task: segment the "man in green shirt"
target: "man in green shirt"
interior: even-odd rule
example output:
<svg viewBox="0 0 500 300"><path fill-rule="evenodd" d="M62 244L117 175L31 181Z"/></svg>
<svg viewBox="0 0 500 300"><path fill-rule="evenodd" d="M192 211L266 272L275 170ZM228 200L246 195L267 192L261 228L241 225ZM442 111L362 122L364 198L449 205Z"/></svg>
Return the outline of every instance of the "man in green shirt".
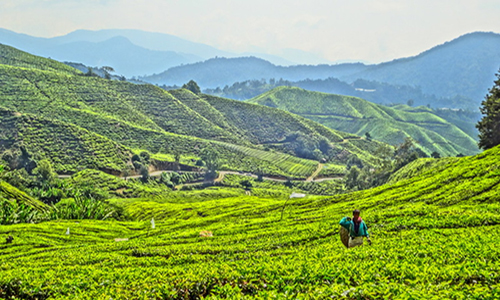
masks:
<svg viewBox="0 0 500 300"><path fill-rule="evenodd" d="M345 217L338 223L343 227L348 230L349 235L348 248L356 247L363 244L363 237L366 237L369 244L371 244L371 242L368 231L367 226L360 216L360 210L357 209L353 211L353 218Z"/></svg>

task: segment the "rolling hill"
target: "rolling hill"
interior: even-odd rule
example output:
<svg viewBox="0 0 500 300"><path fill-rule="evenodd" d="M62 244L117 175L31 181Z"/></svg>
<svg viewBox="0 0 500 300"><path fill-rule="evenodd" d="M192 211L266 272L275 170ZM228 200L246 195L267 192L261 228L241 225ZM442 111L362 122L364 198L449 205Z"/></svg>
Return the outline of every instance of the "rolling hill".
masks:
<svg viewBox="0 0 500 300"><path fill-rule="evenodd" d="M394 145L401 143L406 137L410 137L417 141L422 149L429 154L435 151L446 156L453 156L459 153L466 154L478 153L478 149L475 140L456 126L436 115L426 108L422 111L413 112L374 104L359 98L308 91L293 87L279 87L247 101L249 102L277 108L297 114L334 129L359 135L363 135L367 132L375 139Z"/></svg>
<svg viewBox="0 0 500 300"><path fill-rule="evenodd" d="M124 169L132 156L132 151L115 142L93 132L88 131L80 127L66 123L29 114L23 114L5 109L0 107L0 154L8 152L13 155L23 147L31 155L38 160L47 159L53 162L55 169L61 173L76 172L80 166L104 170L120 170Z"/></svg>
<svg viewBox="0 0 500 300"><path fill-rule="evenodd" d="M390 298L394 299L461 298L497 299L500 277L499 255L500 219L498 214L500 197L499 146L475 156L455 159L422 167L421 161L414 162L401 171L405 178L414 167L420 170L407 178L369 190L333 196L312 196L290 200L268 197L249 196L236 190L207 190L205 197L162 198L116 199L112 202L123 209L130 219L126 221L66 220L1 226L0 233L14 236L14 243L4 245L0 254L3 269L0 278L0 298L96 299L107 298L163 298L167 299L200 298L309 298L316 295L329 298L364 299ZM350 215L354 208L361 209L363 219L368 225L373 245L346 249L338 239L338 222L342 217ZM152 217L157 222L154 229L150 224Z"/></svg>
<svg viewBox="0 0 500 300"><path fill-rule="evenodd" d="M194 164L203 148L214 148L221 154L222 168L251 171L256 168L271 174L296 177L307 177L316 169L319 157L312 154L317 149L322 156L338 167L331 168L334 173L342 172L341 165L345 164L345 154L355 154L369 165L376 164L375 150L381 143L372 142L363 144L344 140L349 134L332 130L303 118L280 110L204 95L196 95L186 89L168 92L149 84L138 85L126 82L88 76L63 64L28 54L8 46L0 45L0 106L6 108L6 115L19 114L28 118L34 118L47 126L78 127L76 137L68 137L69 140L81 139L84 132L89 132L82 140L101 138L108 145L117 144L124 149L123 153L133 153L143 150L162 156L173 157L172 153L178 153L190 158L187 163ZM60 173L79 168L109 165L118 172L128 161L122 159L112 164L86 161L85 159L72 161L69 155L61 162L52 160ZM47 140L42 157L55 157L68 155L65 145L51 147L50 144L64 137L46 138L41 136L35 141ZM93 141L81 142L89 145L93 145ZM40 125L41 131L45 131L44 125Z"/></svg>

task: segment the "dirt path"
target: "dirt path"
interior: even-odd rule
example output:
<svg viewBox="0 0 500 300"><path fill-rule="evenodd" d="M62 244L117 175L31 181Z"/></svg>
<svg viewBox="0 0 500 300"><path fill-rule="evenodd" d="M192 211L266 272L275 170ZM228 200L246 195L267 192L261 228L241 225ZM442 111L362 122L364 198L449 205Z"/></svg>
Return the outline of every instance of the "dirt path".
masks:
<svg viewBox="0 0 500 300"><path fill-rule="evenodd" d="M345 143L351 140L362 140L366 138L363 137L349 137L344 139L339 143Z"/></svg>
<svg viewBox="0 0 500 300"><path fill-rule="evenodd" d="M309 182L313 181L316 176L318 176L318 175L322 169L323 168L323 164L319 163L318 162L318 166L316 170L304 181Z"/></svg>
<svg viewBox="0 0 500 300"><path fill-rule="evenodd" d="M200 182L188 183L180 185L180 186L189 185L197 185L205 183L216 182L222 182L225 176L229 174L234 175L245 176L253 178L258 178L258 175L250 173L246 173L233 171L218 171L219 175L215 180L211 181L204 181ZM306 179L293 179L293 181L297 181L320 182L330 180L339 180L344 178L340 176L334 177L329 177L314 179L320 172L323 167L323 164L318 164L318 167L314 173ZM149 177L156 177L160 176L164 172L178 172L171 170L160 170L149 173ZM283 178L277 178L273 177L263 176L262 179L267 180L278 182L285 182L289 179ZM142 175L131 175L133 176L122 177L118 177L125 180L133 178L137 179L142 177ZM64 179L65 178L69 178L73 175L58 175L58 178Z"/></svg>

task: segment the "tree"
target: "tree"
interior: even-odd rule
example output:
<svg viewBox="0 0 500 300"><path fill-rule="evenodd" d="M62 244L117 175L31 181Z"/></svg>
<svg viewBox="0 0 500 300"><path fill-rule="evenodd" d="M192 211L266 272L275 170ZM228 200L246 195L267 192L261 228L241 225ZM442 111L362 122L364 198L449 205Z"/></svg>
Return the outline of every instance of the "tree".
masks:
<svg viewBox="0 0 500 300"><path fill-rule="evenodd" d="M138 154L134 154L132 157L132 163L136 171L140 171L141 173L141 168L142 166L146 167L146 170L149 167L150 163L150 155L148 152L144 151L143 151Z"/></svg>
<svg viewBox="0 0 500 300"><path fill-rule="evenodd" d="M102 69L104 73L104 78L110 80L111 78L111 74L109 73L114 72L116 71L111 67L109 66L103 66Z"/></svg>
<svg viewBox="0 0 500 300"><path fill-rule="evenodd" d="M407 102L408 107L409 106L413 106L414 104L414 100L413 99L409 99Z"/></svg>
<svg viewBox="0 0 500 300"><path fill-rule="evenodd" d="M240 184L245 190L249 190L251 189L253 185L251 181L249 180L243 180L245 181L241 181Z"/></svg>
<svg viewBox="0 0 500 300"><path fill-rule="evenodd" d="M345 179L345 184L348 189L352 189L358 185L358 178L360 174L360 170L355 166L353 166L350 170Z"/></svg>
<svg viewBox="0 0 500 300"><path fill-rule="evenodd" d="M372 139L372 137L369 132L365 132L365 136L367 141L371 141Z"/></svg>
<svg viewBox="0 0 500 300"><path fill-rule="evenodd" d="M146 166L148 166L150 163L150 154L148 152L144 151L141 151L139 155L142 163Z"/></svg>
<svg viewBox="0 0 500 300"><path fill-rule="evenodd" d="M219 153L213 149L205 148L200 153L200 157L203 161L205 166L207 169L209 174L215 174L216 170L218 169L220 164L219 157Z"/></svg>
<svg viewBox="0 0 500 300"><path fill-rule="evenodd" d="M434 158L440 158L441 157L439 153L436 151L435 151L431 153L431 157Z"/></svg>
<svg viewBox="0 0 500 300"><path fill-rule="evenodd" d="M500 70L496 75L497 79L494 81L494 85L481 103L480 111L484 116L475 127L479 130L479 139L478 146L485 150L500 144Z"/></svg>
<svg viewBox="0 0 500 300"><path fill-rule="evenodd" d="M122 175L126 181L129 176L130 176L133 169L133 166L131 165L127 165L127 166L123 168L121 172L122 172Z"/></svg>
<svg viewBox="0 0 500 300"><path fill-rule="evenodd" d="M140 171L141 179L143 182L147 182L149 178L149 171L147 167L148 166L141 165L140 167Z"/></svg>
<svg viewBox="0 0 500 300"><path fill-rule="evenodd" d="M85 76L91 77L95 77L98 76L94 71L92 67L89 67L86 73L85 72Z"/></svg>
<svg viewBox="0 0 500 300"><path fill-rule="evenodd" d="M355 166L361 169L364 167L362 160L357 157L357 155L353 154L351 154L347 160L346 165L347 169L350 170L351 168Z"/></svg>
<svg viewBox="0 0 500 300"><path fill-rule="evenodd" d="M180 170L180 166L181 154L179 150L177 149L173 151L175 164L175 170Z"/></svg>
<svg viewBox="0 0 500 300"><path fill-rule="evenodd" d="M201 90L197 83L195 81L191 80L188 83L183 85L182 87L183 89L187 89L194 93L195 94L201 94Z"/></svg>
<svg viewBox="0 0 500 300"><path fill-rule="evenodd" d="M40 182L49 184L53 182L57 177L57 175L53 169L51 162L48 160L44 159L39 162L37 167L33 170L33 174L37 176L40 181Z"/></svg>
<svg viewBox="0 0 500 300"><path fill-rule="evenodd" d="M323 152L319 149L314 149L313 152L314 159L315 159L321 162L323 158Z"/></svg>
<svg viewBox="0 0 500 300"><path fill-rule="evenodd" d="M403 143L396 147L394 155L395 162L393 171L397 171L398 170L404 166L417 159L420 157L418 152L414 149L416 149L414 142L411 138L407 137L405 139Z"/></svg>

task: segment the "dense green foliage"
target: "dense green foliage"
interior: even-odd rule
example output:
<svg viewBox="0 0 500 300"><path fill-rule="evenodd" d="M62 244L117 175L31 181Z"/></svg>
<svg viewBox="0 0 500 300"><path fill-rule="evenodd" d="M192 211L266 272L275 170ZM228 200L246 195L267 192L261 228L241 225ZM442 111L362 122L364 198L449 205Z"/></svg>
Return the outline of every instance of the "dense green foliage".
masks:
<svg viewBox="0 0 500 300"><path fill-rule="evenodd" d="M190 81L182 86L183 89L186 89L191 91L192 93L197 94L201 94L201 92L200 88L195 81L191 80Z"/></svg>
<svg viewBox="0 0 500 300"><path fill-rule="evenodd" d="M497 79L495 80L494 85L490 90L482 104L480 111L484 115L482 119L478 122L477 127L479 131L479 147L483 149L488 149L500 144L500 73L496 74Z"/></svg>
<svg viewBox="0 0 500 300"><path fill-rule="evenodd" d="M249 100L250 102L272 107L276 107L305 117L334 129L359 135L363 135L367 132L375 139L394 145L401 143L406 137L410 137L417 141L420 147L429 154L435 151L445 156L454 155L459 153L468 154L476 153L478 151L475 140L456 126L428 111L420 111L414 112L406 110L401 110L371 103L359 98L313 92L291 87L281 87Z"/></svg>
<svg viewBox="0 0 500 300"><path fill-rule="evenodd" d="M190 299L201 298L310 298L319 296L352 299L430 299L494 299L500 296L499 240L500 176L498 164L500 148L496 147L476 156L447 160L436 169L417 161L401 170L408 178L370 190L335 196L307 196L301 199L273 198L231 194L218 188L193 192L191 200L161 198L116 200L115 204L121 206L129 216L137 218L135 222L101 221L55 221L38 224L3 226L0 231L14 236L14 243L2 246L0 265L0 297L73 299L142 298ZM373 245L346 250L338 239L338 220L351 213L354 207L361 209L363 218L369 227ZM155 219L155 229L151 225L151 218ZM227 178L235 184L239 179ZM282 210L285 218L279 220Z"/></svg>

